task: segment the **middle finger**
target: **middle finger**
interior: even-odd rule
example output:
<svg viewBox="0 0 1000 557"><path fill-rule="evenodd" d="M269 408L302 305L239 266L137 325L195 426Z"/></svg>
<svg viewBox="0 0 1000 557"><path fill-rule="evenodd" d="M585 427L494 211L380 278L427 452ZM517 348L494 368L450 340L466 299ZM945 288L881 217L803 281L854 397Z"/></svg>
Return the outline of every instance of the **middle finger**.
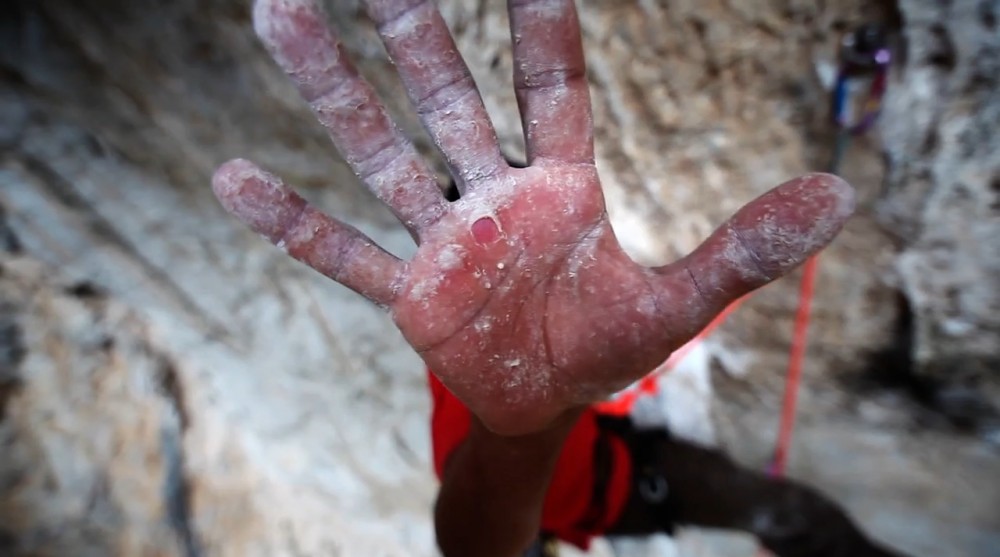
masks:
<svg viewBox="0 0 1000 557"><path fill-rule="evenodd" d="M468 68L461 56L441 15L432 0L366 0L369 15L375 22L390 57L397 67L401 78L426 128L448 163L461 191L483 179L495 176L506 168L493 126Z"/></svg>

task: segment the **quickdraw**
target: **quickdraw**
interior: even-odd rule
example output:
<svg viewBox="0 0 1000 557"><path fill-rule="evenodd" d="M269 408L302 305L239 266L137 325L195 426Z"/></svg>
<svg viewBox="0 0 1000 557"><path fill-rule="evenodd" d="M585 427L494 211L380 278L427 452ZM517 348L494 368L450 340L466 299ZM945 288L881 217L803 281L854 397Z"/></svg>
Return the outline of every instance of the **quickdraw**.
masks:
<svg viewBox="0 0 1000 557"><path fill-rule="evenodd" d="M832 94L832 117L836 127L853 135L863 134L873 126L881 111L882 102L887 86L892 57L885 31L881 26L870 24L861 27L842 40L840 53L841 63ZM866 80L870 81L868 94L860 108L860 115L856 118L851 118L854 108L851 97L855 85Z"/></svg>

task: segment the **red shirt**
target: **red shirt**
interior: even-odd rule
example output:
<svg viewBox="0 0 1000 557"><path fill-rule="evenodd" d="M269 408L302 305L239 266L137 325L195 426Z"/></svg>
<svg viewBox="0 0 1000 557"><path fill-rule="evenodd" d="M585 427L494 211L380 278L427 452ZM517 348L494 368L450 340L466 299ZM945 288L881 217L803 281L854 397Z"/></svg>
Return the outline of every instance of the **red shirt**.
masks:
<svg viewBox="0 0 1000 557"><path fill-rule="evenodd" d="M599 434L596 420L598 413L592 407L584 413L567 438L558 460L555 472L544 501L541 529L584 550L588 549L591 539L602 534L616 521L629 495L631 475L631 460L624 442L615 436L607 436L611 453L611 472L607 482L604 513L587 526L594 489L594 450ZM428 373L433 405L431 430L435 472L440 480L446 462L451 453L464 439L470 427L470 412L432 373Z"/></svg>

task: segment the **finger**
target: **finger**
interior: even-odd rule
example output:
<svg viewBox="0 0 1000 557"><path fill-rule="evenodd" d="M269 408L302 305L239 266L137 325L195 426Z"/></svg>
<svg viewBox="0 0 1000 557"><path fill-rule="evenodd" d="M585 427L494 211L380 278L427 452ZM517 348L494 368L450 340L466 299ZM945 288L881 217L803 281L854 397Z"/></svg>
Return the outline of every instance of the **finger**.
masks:
<svg viewBox="0 0 1000 557"><path fill-rule="evenodd" d="M388 52L427 130L445 158L462 191L479 180L497 175L506 168L493 126L471 75L457 48L439 11L431 0L367 0L368 13L375 22Z"/></svg>
<svg viewBox="0 0 1000 557"><path fill-rule="evenodd" d="M401 261L384 251L356 229L326 215L313 207L276 177L263 171L251 162L237 159L227 162L216 171L212 183L215 194L225 209L294 258L382 306L388 306L394 297L394 284L404 268Z"/></svg>
<svg viewBox="0 0 1000 557"><path fill-rule="evenodd" d="M521 113L529 164L536 159L555 159L568 162L592 163L594 158L592 117L580 28L573 0L508 0L508 9L510 14L514 59L514 84Z"/></svg>
<svg viewBox="0 0 1000 557"><path fill-rule="evenodd" d="M416 235L444 214L446 205L434 174L393 122L371 85L362 78L348 59L342 46L327 24L324 14L312 0L260 0L255 4L254 25L257 33L277 63L286 71L328 132L334 143L346 161L377 197L388 205L402 222Z"/></svg>
<svg viewBox="0 0 1000 557"><path fill-rule="evenodd" d="M831 242L854 211L855 195L853 188L838 177L827 174L810 174L787 182L771 190L742 208L693 252L682 260L658 270L677 298L695 303L677 305L694 309L687 317L700 327L730 303L745 294L787 274Z"/></svg>

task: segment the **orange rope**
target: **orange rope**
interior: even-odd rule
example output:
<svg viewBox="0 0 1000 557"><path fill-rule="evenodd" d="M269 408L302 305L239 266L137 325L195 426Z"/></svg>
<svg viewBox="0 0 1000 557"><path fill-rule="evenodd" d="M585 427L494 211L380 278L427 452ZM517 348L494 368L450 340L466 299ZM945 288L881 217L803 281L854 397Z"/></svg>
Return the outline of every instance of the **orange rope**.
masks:
<svg viewBox="0 0 1000 557"><path fill-rule="evenodd" d="M798 394L807 342L807 335L818 267L818 255L813 255L804 265L800 287L799 304L796 315L785 385L780 426L773 460L768 472L775 477L782 477L786 470L795 422ZM754 557L768 557L772 555L767 549L760 547Z"/></svg>
<svg viewBox="0 0 1000 557"><path fill-rule="evenodd" d="M775 476L782 476L785 472L795 423L799 386L801 379L803 363L807 345L807 336L818 265L818 255L809 258L805 264L800 287L799 304L795 319L793 338L787 371L780 427L773 462L769 473Z"/></svg>

